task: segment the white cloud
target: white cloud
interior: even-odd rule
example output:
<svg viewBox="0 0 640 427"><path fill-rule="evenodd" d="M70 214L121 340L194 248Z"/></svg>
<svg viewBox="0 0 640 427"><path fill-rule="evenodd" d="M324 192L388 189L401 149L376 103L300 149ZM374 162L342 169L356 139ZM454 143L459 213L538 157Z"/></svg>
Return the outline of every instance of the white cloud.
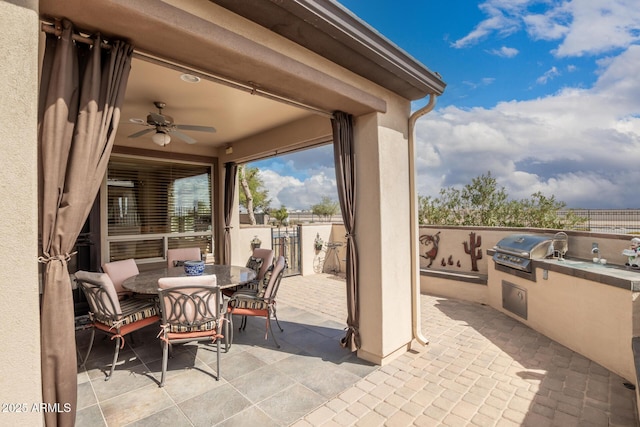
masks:
<svg viewBox="0 0 640 427"><path fill-rule="evenodd" d="M545 84L550 80L560 75L560 73L557 68L554 65L552 68L545 72L542 76L535 80L539 84Z"/></svg>
<svg viewBox="0 0 640 427"><path fill-rule="evenodd" d="M303 187L303 182L292 176L281 175L277 171L269 169L259 169L259 176L264 184L264 188L268 190L272 208L278 208L285 203L281 201L279 195L283 190L292 191L296 191Z"/></svg>
<svg viewBox="0 0 640 427"><path fill-rule="evenodd" d="M487 86L492 84L494 83L496 79L492 77L485 77L481 79L481 83L483 86Z"/></svg>
<svg viewBox="0 0 640 427"><path fill-rule="evenodd" d="M505 34L517 31L517 23L501 14L498 13L482 22L466 36L452 43L451 46L455 48L463 48L477 44L480 40L495 32L499 32Z"/></svg>
<svg viewBox="0 0 640 427"><path fill-rule="evenodd" d="M475 89L481 87L488 86L494 83L496 79L491 77L483 77L485 78L481 78L479 82L463 81L462 83L472 89Z"/></svg>
<svg viewBox="0 0 640 427"><path fill-rule="evenodd" d="M563 41L555 52L559 56L580 56L586 54L596 54L611 51L615 49L626 48L640 40L640 8L637 0L592 0L590 1L573 1L568 3L566 8L573 18Z"/></svg>
<svg viewBox="0 0 640 427"><path fill-rule="evenodd" d="M551 2L547 0L488 0L479 6L487 17L465 36L452 43L454 48L462 48L474 45L494 34L503 37L514 33L524 27L528 35L534 40L561 40L559 47L552 52L559 57L599 54L629 47L640 40L640 8L637 0L563 0ZM528 11L542 5L548 8L543 14Z"/></svg>
<svg viewBox="0 0 640 427"><path fill-rule="evenodd" d="M419 194L437 196L441 187L460 186L470 183L471 179L489 171L513 198L527 198L536 191L555 197L573 207L639 207L634 183L640 182L640 72L640 46L633 46L619 56L609 60L592 89L567 88L556 94L535 100L503 102L491 109L477 108L463 110L452 106L433 112L418 122L416 132L417 150L418 188Z"/></svg>
<svg viewBox="0 0 640 427"><path fill-rule="evenodd" d="M515 57L519 52L519 50L517 49L504 46L503 46L499 49L494 49L488 52L490 53L497 56L509 58Z"/></svg>
<svg viewBox="0 0 640 427"><path fill-rule="evenodd" d="M490 35L495 33L501 36L507 36L519 30L522 24L521 19L522 12L526 7L530 0L489 0L479 5L479 7L488 17L482 21L468 34L452 43L452 47L457 48L463 48L475 45Z"/></svg>
<svg viewBox="0 0 640 427"><path fill-rule="evenodd" d="M325 196L337 201L337 190L335 178L335 173L332 168L325 169L327 170L311 172L309 178L302 180L296 178L292 176L282 175L274 170L266 169L260 169L259 175L263 182L266 189L268 189L272 208L278 208L282 205L286 206L289 210L300 209L309 209L311 206L320 202L322 197ZM313 150L308 151L313 155Z"/></svg>
<svg viewBox="0 0 640 427"><path fill-rule="evenodd" d="M570 30L569 26L570 15L564 7L559 7L548 11L544 14L529 14L522 17L524 23L528 34L533 40L555 40L560 39L566 35Z"/></svg>

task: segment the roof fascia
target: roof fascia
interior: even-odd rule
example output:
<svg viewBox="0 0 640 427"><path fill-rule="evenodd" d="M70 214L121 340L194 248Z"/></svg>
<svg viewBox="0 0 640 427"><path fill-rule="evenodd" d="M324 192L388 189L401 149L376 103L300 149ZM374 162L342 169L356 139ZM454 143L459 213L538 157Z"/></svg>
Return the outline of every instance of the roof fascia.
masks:
<svg viewBox="0 0 640 427"><path fill-rule="evenodd" d="M430 70L424 65L378 32L343 6L332 0L272 0L257 2L250 0L209 0L280 35L410 100L421 99L430 94L441 95L447 85L439 74Z"/></svg>

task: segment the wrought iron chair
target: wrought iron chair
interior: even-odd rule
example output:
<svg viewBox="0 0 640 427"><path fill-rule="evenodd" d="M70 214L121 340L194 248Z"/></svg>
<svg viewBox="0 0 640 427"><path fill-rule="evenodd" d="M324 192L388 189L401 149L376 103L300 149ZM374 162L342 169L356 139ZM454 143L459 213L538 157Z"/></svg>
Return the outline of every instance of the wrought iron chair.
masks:
<svg viewBox="0 0 640 427"><path fill-rule="evenodd" d="M232 315L242 315L242 320L239 329L240 331L245 330L248 316L266 317L266 324L265 338L266 340L271 329L272 335L274 342L279 349L280 347L273 333L271 323L271 316L275 319L279 329L283 333L283 329L279 323L276 312L276 297L286 266L286 262L284 257L280 256L272 268L268 270L263 279L260 288L255 292L250 292L243 290L234 293L228 303L229 320L232 324ZM229 343L233 341L233 333L230 332ZM231 331L233 328L231 323Z"/></svg>
<svg viewBox="0 0 640 427"><path fill-rule="evenodd" d="M139 274L139 270L134 259L124 259L126 260L115 261L102 264L102 269L109 277L115 287L119 299L123 299L124 297L131 296L133 293L124 289L122 283L128 278Z"/></svg>
<svg viewBox="0 0 640 427"><path fill-rule="evenodd" d="M162 313L162 329L159 336L163 342L163 352L162 373L160 387L163 387L168 363L169 347L175 343L182 343L194 341L211 341L216 343L217 351L216 381L220 376L220 339L225 337L220 333L222 323L224 319L220 306L222 300L220 289L216 284L216 275L205 275L203 276L195 276L162 278L158 280L160 308Z"/></svg>
<svg viewBox="0 0 640 427"><path fill-rule="evenodd" d="M274 257L274 251L271 249L261 248L257 248L253 250L252 256L247 263L247 267L250 267L251 258L258 259L262 260L256 272L257 274L256 280L259 281L263 279L267 270L273 265Z"/></svg>
<svg viewBox="0 0 640 427"><path fill-rule="evenodd" d="M202 259L201 251L199 247L190 247L192 248L187 248L167 249L167 264L169 268L179 266L180 263L186 261L196 260L198 261Z"/></svg>
<svg viewBox="0 0 640 427"><path fill-rule="evenodd" d="M273 249L257 248L253 250L252 256L248 260L245 267L253 269L256 273L256 277L254 280L232 288L223 289L223 294L228 297L237 291L243 290L241 291L257 292L264 277L268 269L273 266L274 253Z"/></svg>
<svg viewBox="0 0 640 427"><path fill-rule="evenodd" d="M76 281L86 296L90 309L89 315L92 329L88 350L81 366L84 367L92 349L96 330L106 334L115 340L115 349L110 372L104 380L109 380L113 374L120 350L124 347L125 343L124 337L129 334L159 321L157 306L153 301L135 299L131 298L123 301L119 301L115 287L108 275L104 273L95 273L78 270L75 274Z"/></svg>

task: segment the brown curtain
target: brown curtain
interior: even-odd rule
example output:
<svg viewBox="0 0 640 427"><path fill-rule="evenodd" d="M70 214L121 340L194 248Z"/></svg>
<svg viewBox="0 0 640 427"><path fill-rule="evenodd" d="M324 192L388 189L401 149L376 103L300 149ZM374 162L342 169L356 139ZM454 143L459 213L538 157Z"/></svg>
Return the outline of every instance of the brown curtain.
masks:
<svg viewBox="0 0 640 427"><path fill-rule="evenodd" d="M224 246L223 259L222 264L231 265L231 238L230 233L232 216L233 204L235 190L237 169L237 164L233 162L225 163L224 201L224 219L225 223L224 236Z"/></svg>
<svg viewBox="0 0 640 427"><path fill-rule="evenodd" d="M77 237L93 204L104 175L120 118L120 110L130 69L132 49L131 45L118 41L112 43L110 49L103 49L100 34L93 38L93 46L73 41L73 25L65 19L59 37L47 33L40 94L39 125L39 140L41 156L41 187L42 255L39 260L44 264L43 291L41 307L41 352L43 399L48 404L71 405L71 412L45 412L46 426L73 426L75 422L77 395L77 375L73 300L67 265Z"/></svg>
<svg viewBox="0 0 640 427"><path fill-rule="evenodd" d="M355 235L355 216L356 184L354 150L353 116L337 110L331 119L332 124L334 147L334 158L339 199L343 220L346 230L346 277L348 317L347 322L347 333L341 340L341 345L355 351L360 348L359 321L359 315L358 256Z"/></svg>

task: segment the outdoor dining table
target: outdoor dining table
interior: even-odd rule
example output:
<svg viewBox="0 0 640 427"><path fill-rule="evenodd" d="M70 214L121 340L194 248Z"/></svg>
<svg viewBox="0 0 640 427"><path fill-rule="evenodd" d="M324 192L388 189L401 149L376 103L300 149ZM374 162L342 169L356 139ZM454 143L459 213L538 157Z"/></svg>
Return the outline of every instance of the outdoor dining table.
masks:
<svg viewBox="0 0 640 427"><path fill-rule="evenodd" d="M124 288L135 293L144 294L158 294L158 279L165 277L178 277L187 276L183 267L165 267L142 272L125 280L122 284ZM210 264L206 264L203 275L216 275L216 281L218 286L222 289L234 287L248 282L252 280L256 277L256 272L249 268L241 266Z"/></svg>

